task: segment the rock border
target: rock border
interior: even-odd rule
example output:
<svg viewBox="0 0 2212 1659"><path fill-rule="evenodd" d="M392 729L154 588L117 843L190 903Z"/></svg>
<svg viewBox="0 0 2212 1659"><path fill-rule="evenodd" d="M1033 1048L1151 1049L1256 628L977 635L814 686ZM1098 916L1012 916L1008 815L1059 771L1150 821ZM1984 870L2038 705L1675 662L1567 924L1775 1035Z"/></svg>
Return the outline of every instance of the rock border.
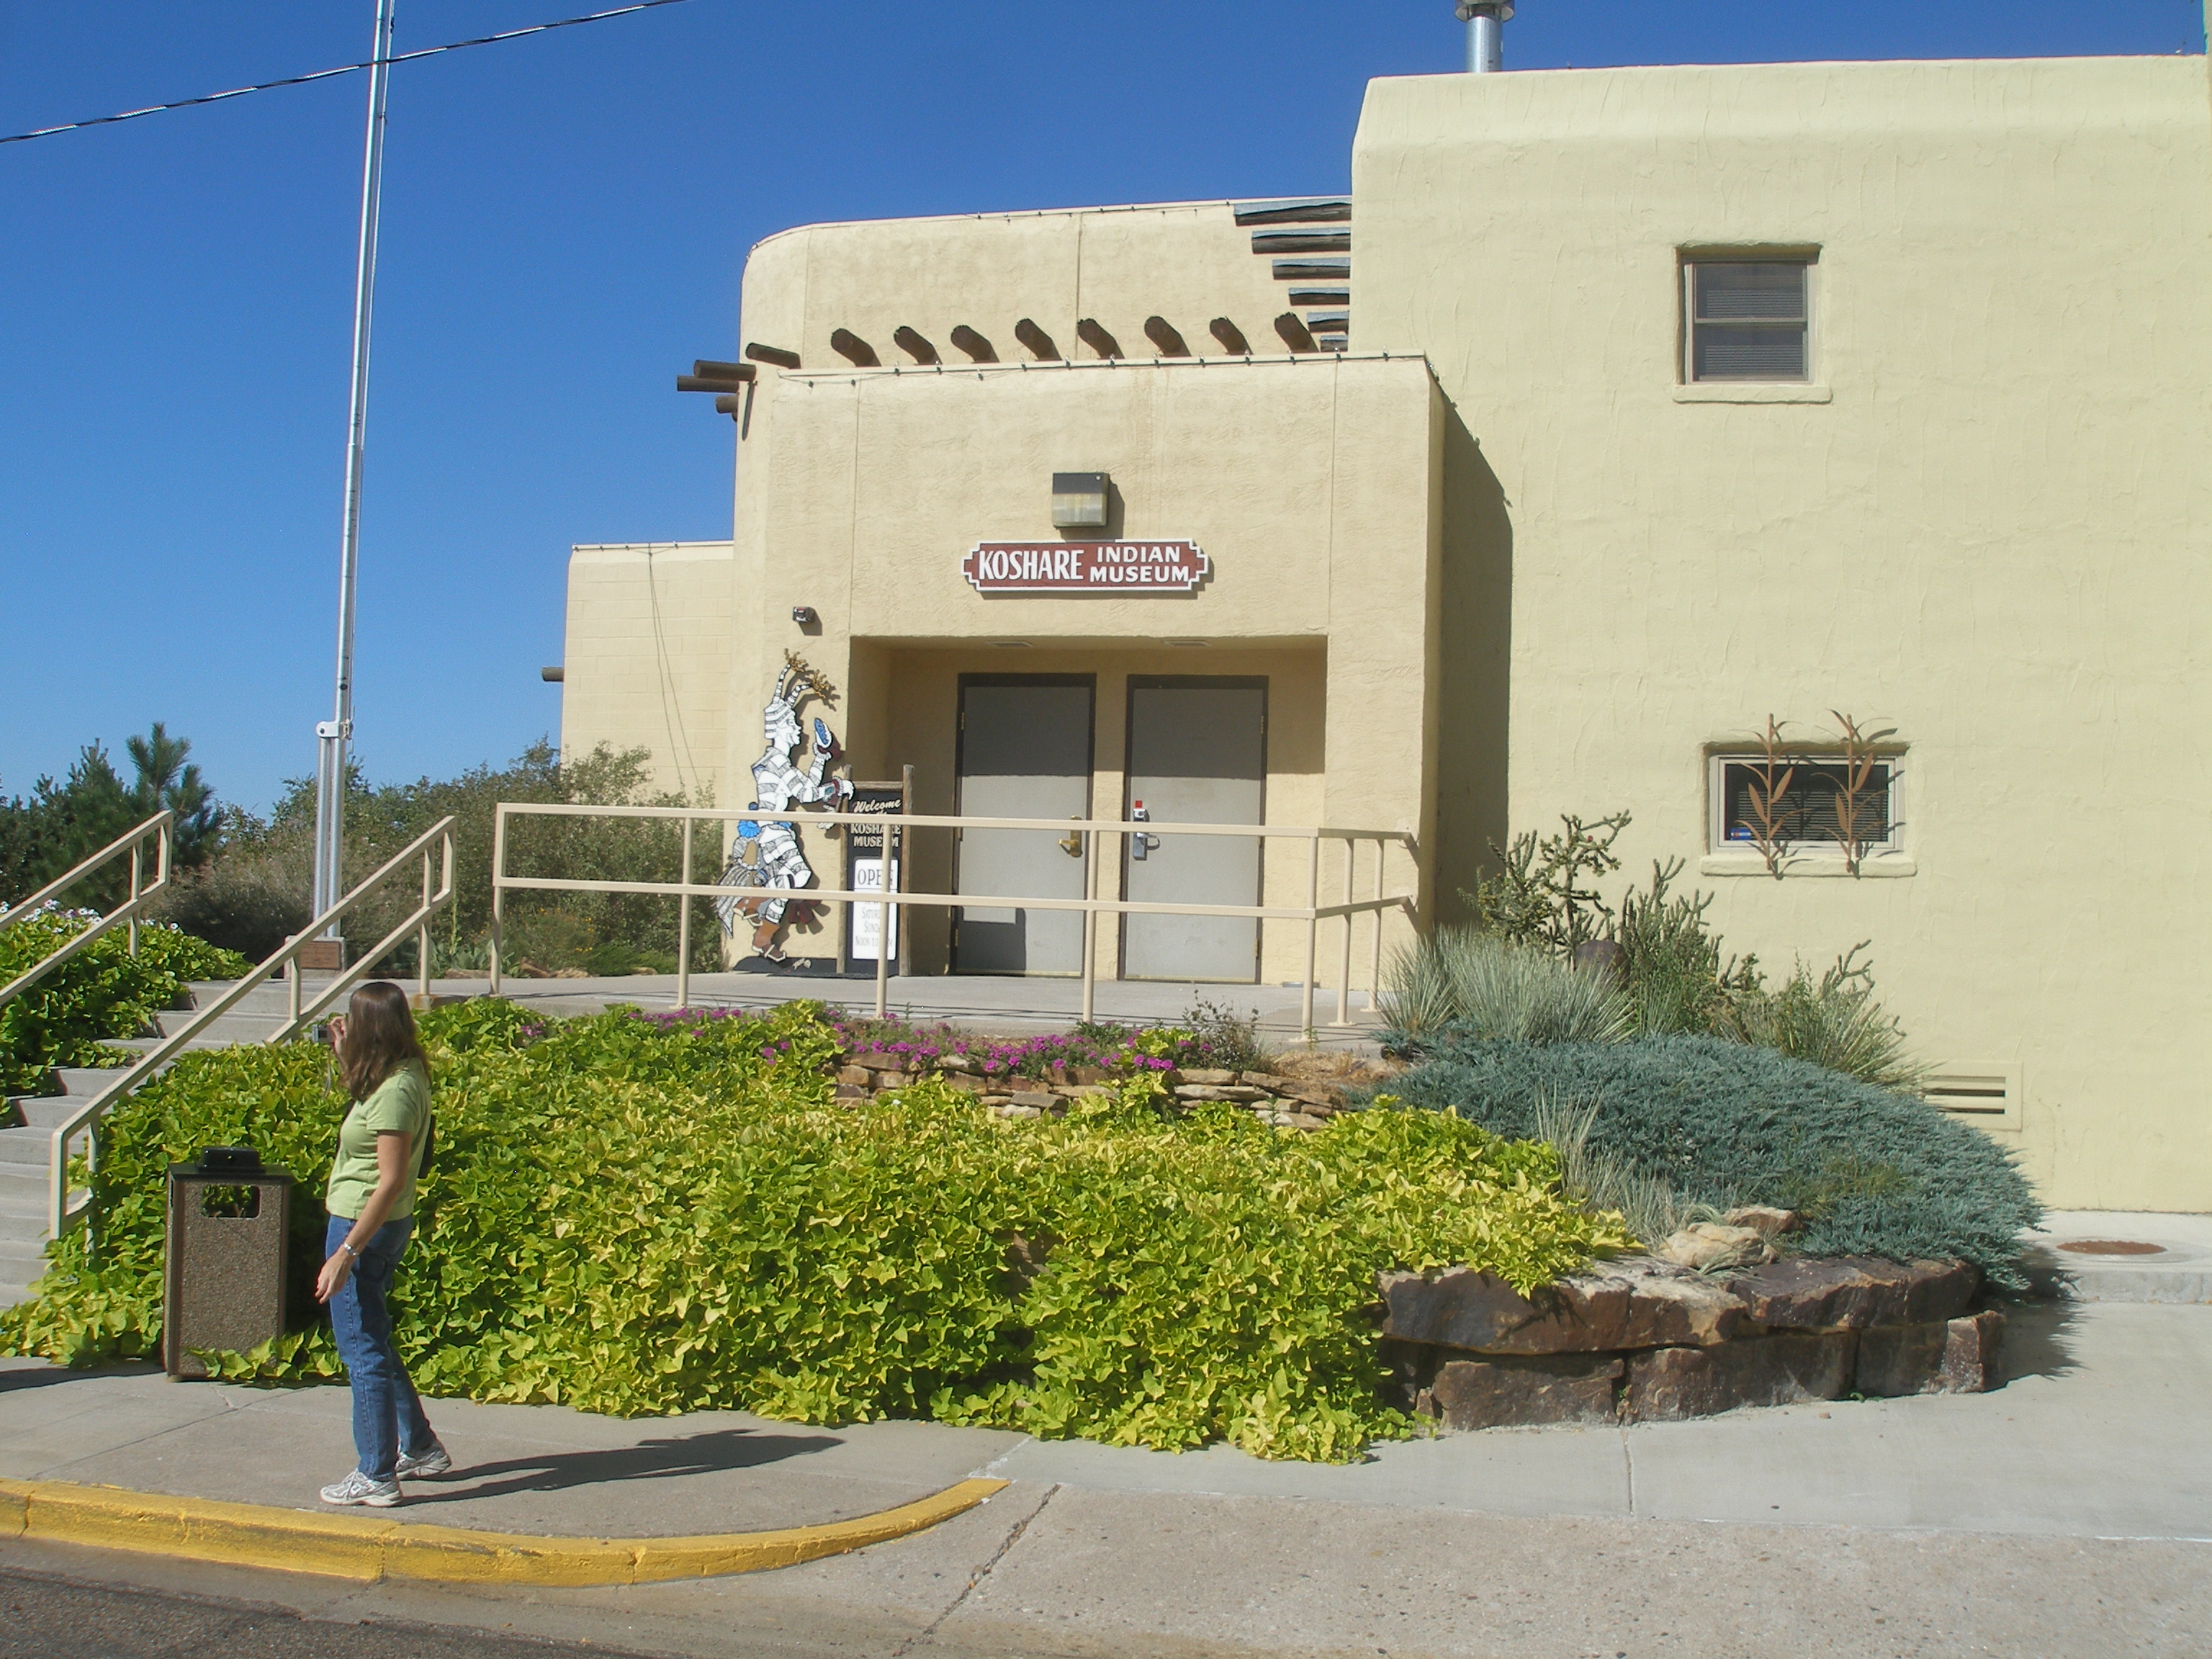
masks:
<svg viewBox="0 0 2212 1659"><path fill-rule="evenodd" d="M913 1068L890 1057L872 1054L846 1056L835 1070L835 1099L853 1106L931 1078L975 1096L997 1115L1014 1120L1064 1115L1075 1100L1108 1091L1124 1077L1100 1067L1055 1066L1042 1079L986 1077L967 1056L945 1054ZM1332 1085L1307 1083L1269 1073L1195 1069L1153 1072L1181 1110L1210 1101L1233 1103L1273 1126L1317 1130L1346 1108L1344 1090Z"/></svg>
<svg viewBox="0 0 2212 1659"><path fill-rule="evenodd" d="M2001 1311L1974 1308L1981 1281L1974 1267L1955 1260L1901 1264L1876 1258L1787 1258L1738 1273L1709 1275L1647 1256L1625 1257L1524 1297L1494 1275L1469 1267L1380 1275L1382 1352L1406 1407L1443 1429L1682 1420L1748 1407L1832 1401L1851 1392L1881 1397L1984 1391L1997 1384L1994 1365L2004 1325Z"/></svg>

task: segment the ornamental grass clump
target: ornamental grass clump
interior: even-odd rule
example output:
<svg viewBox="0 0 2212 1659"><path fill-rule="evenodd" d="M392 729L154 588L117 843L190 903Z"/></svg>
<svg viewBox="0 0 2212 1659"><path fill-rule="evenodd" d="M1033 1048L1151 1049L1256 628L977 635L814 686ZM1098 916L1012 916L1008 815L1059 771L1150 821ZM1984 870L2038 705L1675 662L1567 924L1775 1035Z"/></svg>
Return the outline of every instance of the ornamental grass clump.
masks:
<svg viewBox="0 0 2212 1659"><path fill-rule="evenodd" d="M557 1403L620 1416L729 1407L823 1424L908 1415L1173 1449L1226 1438L1260 1455L1341 1460L1409 1423L1387 1405L1370 1307L1379 1270L1470 1262L1529 1289L1632 1242L1618 1224L1561 1194L1557 1154L1442 1114L1350 1113L1316 1133L1273 1129L1226 1105L1172 1117L1153 1079L1136 1074L1060 1120L1003 1121L963 1093L930 1081L856 1104L832 1103L830 1070L844 1037L806 1004L759 1016L544 1020L487 999L423 1018L437 1079L438 1151L393 1301L399 1351L426 1394ZM77 1232L59 1246L35 1301L0 1316L0 1348L82 1362L154 1352L160 1339L162 1175L207 1144L248 1144L312 1184L327 1166L343 1103L324 1050L302 1043L191 1054L106 1120L94 1193L94 1255ZM215 1356L217 1375L300 1383L335 1374L326 1331L310 1327L249 1356ZM297 1234L308 1266L322 1222L307 1186Z"/></svg>
<svg viewBox="0 0 2212 1659"><path fill-rule="evenodd" d="M1659 1182L1678 1207L1771 1204L1800 1212L1806 1226L1788 1239L1791 1249L1814 1255L1873 1255L1900 1261L1953 1256L1972 1262L1997 1285L2021 1285L2017 1233L2040 1219L2040 1207L2008 1151L1915 1095L1885 1089L1765 1048L1710 1037L1681 1036L1618 1043L1440 1042L1426 1060L1391 1084L1404 1103L1453 1113L1506 1138L1555 1133L1559 1103L1574 1103L1587 1113L1586 1153L1614 1184L1598 1190L1658 1218L1667 1208L1655 1195L1632 1203L1624 1182Z"/></svg>
<svg viewBox="0 0 2212 1659"><path fill-rule="evenodd" d="M1393 1030L1385 1041L1412 1046L1446 1034L1474 1040L1543 1042L1620 1041L1629 1033L1631 1006L1603 974L1581 969L1543 950L1511 943L1473 929L1442 927L1395 952L1387 971L1382 1012Z"/></svg>

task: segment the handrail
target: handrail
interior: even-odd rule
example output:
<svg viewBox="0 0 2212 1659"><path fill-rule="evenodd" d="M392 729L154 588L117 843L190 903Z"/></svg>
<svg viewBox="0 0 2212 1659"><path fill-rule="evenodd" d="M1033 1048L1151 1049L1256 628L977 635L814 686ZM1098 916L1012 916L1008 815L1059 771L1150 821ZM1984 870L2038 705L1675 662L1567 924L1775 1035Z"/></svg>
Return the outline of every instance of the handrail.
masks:
<svg viewBox="0 0 2212 1659"><path fill-rule="evenodd" d="M1341 917L1346 926L1335 1025L1347 1025L1354 917L1371 914L1376 918L1368 1008L1376 1008L1381 975L1382 915L1395 909L1415 916L1417 900L1413 894L1387 895L1385 865L1390 843L1418 854L1418 843L1410 831L1314 826L1255 825L793 811L773 814L754 809L703 807L625 807L501 802L495 824L489 990L501 990L504 892L509 889L666 896L685 900L676 1006L689 1006L689 900L738 895L872 904L879 915L918 905L1078 911L1083 915L1083 1019L1091 1020L1095 1011L1097 917L1101 915L1181 915L1304 921L1307 930L1301 1025L1309 1039L1313 1035L1318 923ZM871 825L884 833L886 860L897 859L906 831L915 829L1007 829L1081 837L1085 896L1079 899L812 887L791 890L691 881L692 826L698 822L769 818L805 825ZM1194 904L1097 897L1100 838L1138 834L1257 837L1308 842L1307 902L1304 906ZM515 876L505 868L509 816L592 817L679 821L684 825L683 880L677 882L644 882ZM1320 847L1325 840L1346 845L1344 900L1327 906L1320 904ZM1355 897L1358 846L1370 841L1376 848L1373 897ZM887 1013L889 951L879 946L877 957L876 1015Z"/></svg>
<svg viewBox="0 0 2212 1659"><path fill-rule="evenodd" d="M6 1005L119 923L128 922L130 954L138 954L139 915L152 898L167 888L172 870L174 811L165 808L18 904L0 912L0 931L39 911L45 903L128 851L131 863L130 893L126 902L71 939L15 980L0 988L0 1007ZM157 838L155 880L142 890L143 841L150 835Z"/></svg>
<svg viewBox="0 0 2212 1659"><path fill-rule="evenodd" d="M49 1223L54 1237L89 1206L89 1192L80 1204L70 1203L67 1153L69 1141L97 1122L114 1103L150 1079L206 1026L234 1006L279 969L287 969L290 992L287 1021L264 1041L271 1044L289 1040L371 970L412 929L417 935L419 988L427 994L429 982L430 921L453 903L454 853L451 815L425 830L243 978L170 1035L51 1132ZM380 888L396 870L419 854L422 868L422 900L414 911L303 1006L296 957ZM440 881L433 891L431 842L440 842ZM97 1135L88 1143L88 1164L97 1158Z"/></svg>

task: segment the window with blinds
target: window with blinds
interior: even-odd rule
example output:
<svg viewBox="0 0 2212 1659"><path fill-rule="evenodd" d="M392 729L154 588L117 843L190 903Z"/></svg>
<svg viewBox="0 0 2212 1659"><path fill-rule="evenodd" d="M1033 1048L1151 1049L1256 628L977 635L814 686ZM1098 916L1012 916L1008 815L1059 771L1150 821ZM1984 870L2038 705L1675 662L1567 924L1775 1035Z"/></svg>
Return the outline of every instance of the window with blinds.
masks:
<svg viewBox="0 0 2212 1659"><path fill-rule="evenodd" d="M1843 828L1839 802L1850 787L1850 772L1844 765L1799 760L1784 762L1774 781L1782 785L1782 769L1789 775L1774 805L1782 840L1816 852L1824 847L1840 853ZM1763 760L1747 757L1717 757L1720 817L1715 849L1752 844L1761 823L1759 798L1766 789L1766 769ZM1896 823L1891 763L1874 763L1852 813L1856 839L1868 848L1886 848L1895 845Z"/></svg>
<svg viewBox="0 0 2212 1659"><path fill-rule="evenodd" d="M1808 380L1809 259L1786 259L1686 261L1685 265L1686 378L1690 382Z"/></svg>

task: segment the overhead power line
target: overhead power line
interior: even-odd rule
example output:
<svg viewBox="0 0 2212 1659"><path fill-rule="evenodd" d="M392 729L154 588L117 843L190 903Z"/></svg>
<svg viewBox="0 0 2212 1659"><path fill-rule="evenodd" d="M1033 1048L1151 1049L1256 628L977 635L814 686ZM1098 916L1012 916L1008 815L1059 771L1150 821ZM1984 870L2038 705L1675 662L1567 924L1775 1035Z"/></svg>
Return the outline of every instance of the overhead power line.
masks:
<svg viewBox="0 0 2212 1659"><path fill-rule="evenodd" d="M474 39L446 44L191 98L0 137L0 144L24 142L170 111L205 105L262 91L303 84L374 68L380 64L394 64L579 25L591 23L685 1L682 0L634 0L633 3L590 14L526 27Z"/></svg>

